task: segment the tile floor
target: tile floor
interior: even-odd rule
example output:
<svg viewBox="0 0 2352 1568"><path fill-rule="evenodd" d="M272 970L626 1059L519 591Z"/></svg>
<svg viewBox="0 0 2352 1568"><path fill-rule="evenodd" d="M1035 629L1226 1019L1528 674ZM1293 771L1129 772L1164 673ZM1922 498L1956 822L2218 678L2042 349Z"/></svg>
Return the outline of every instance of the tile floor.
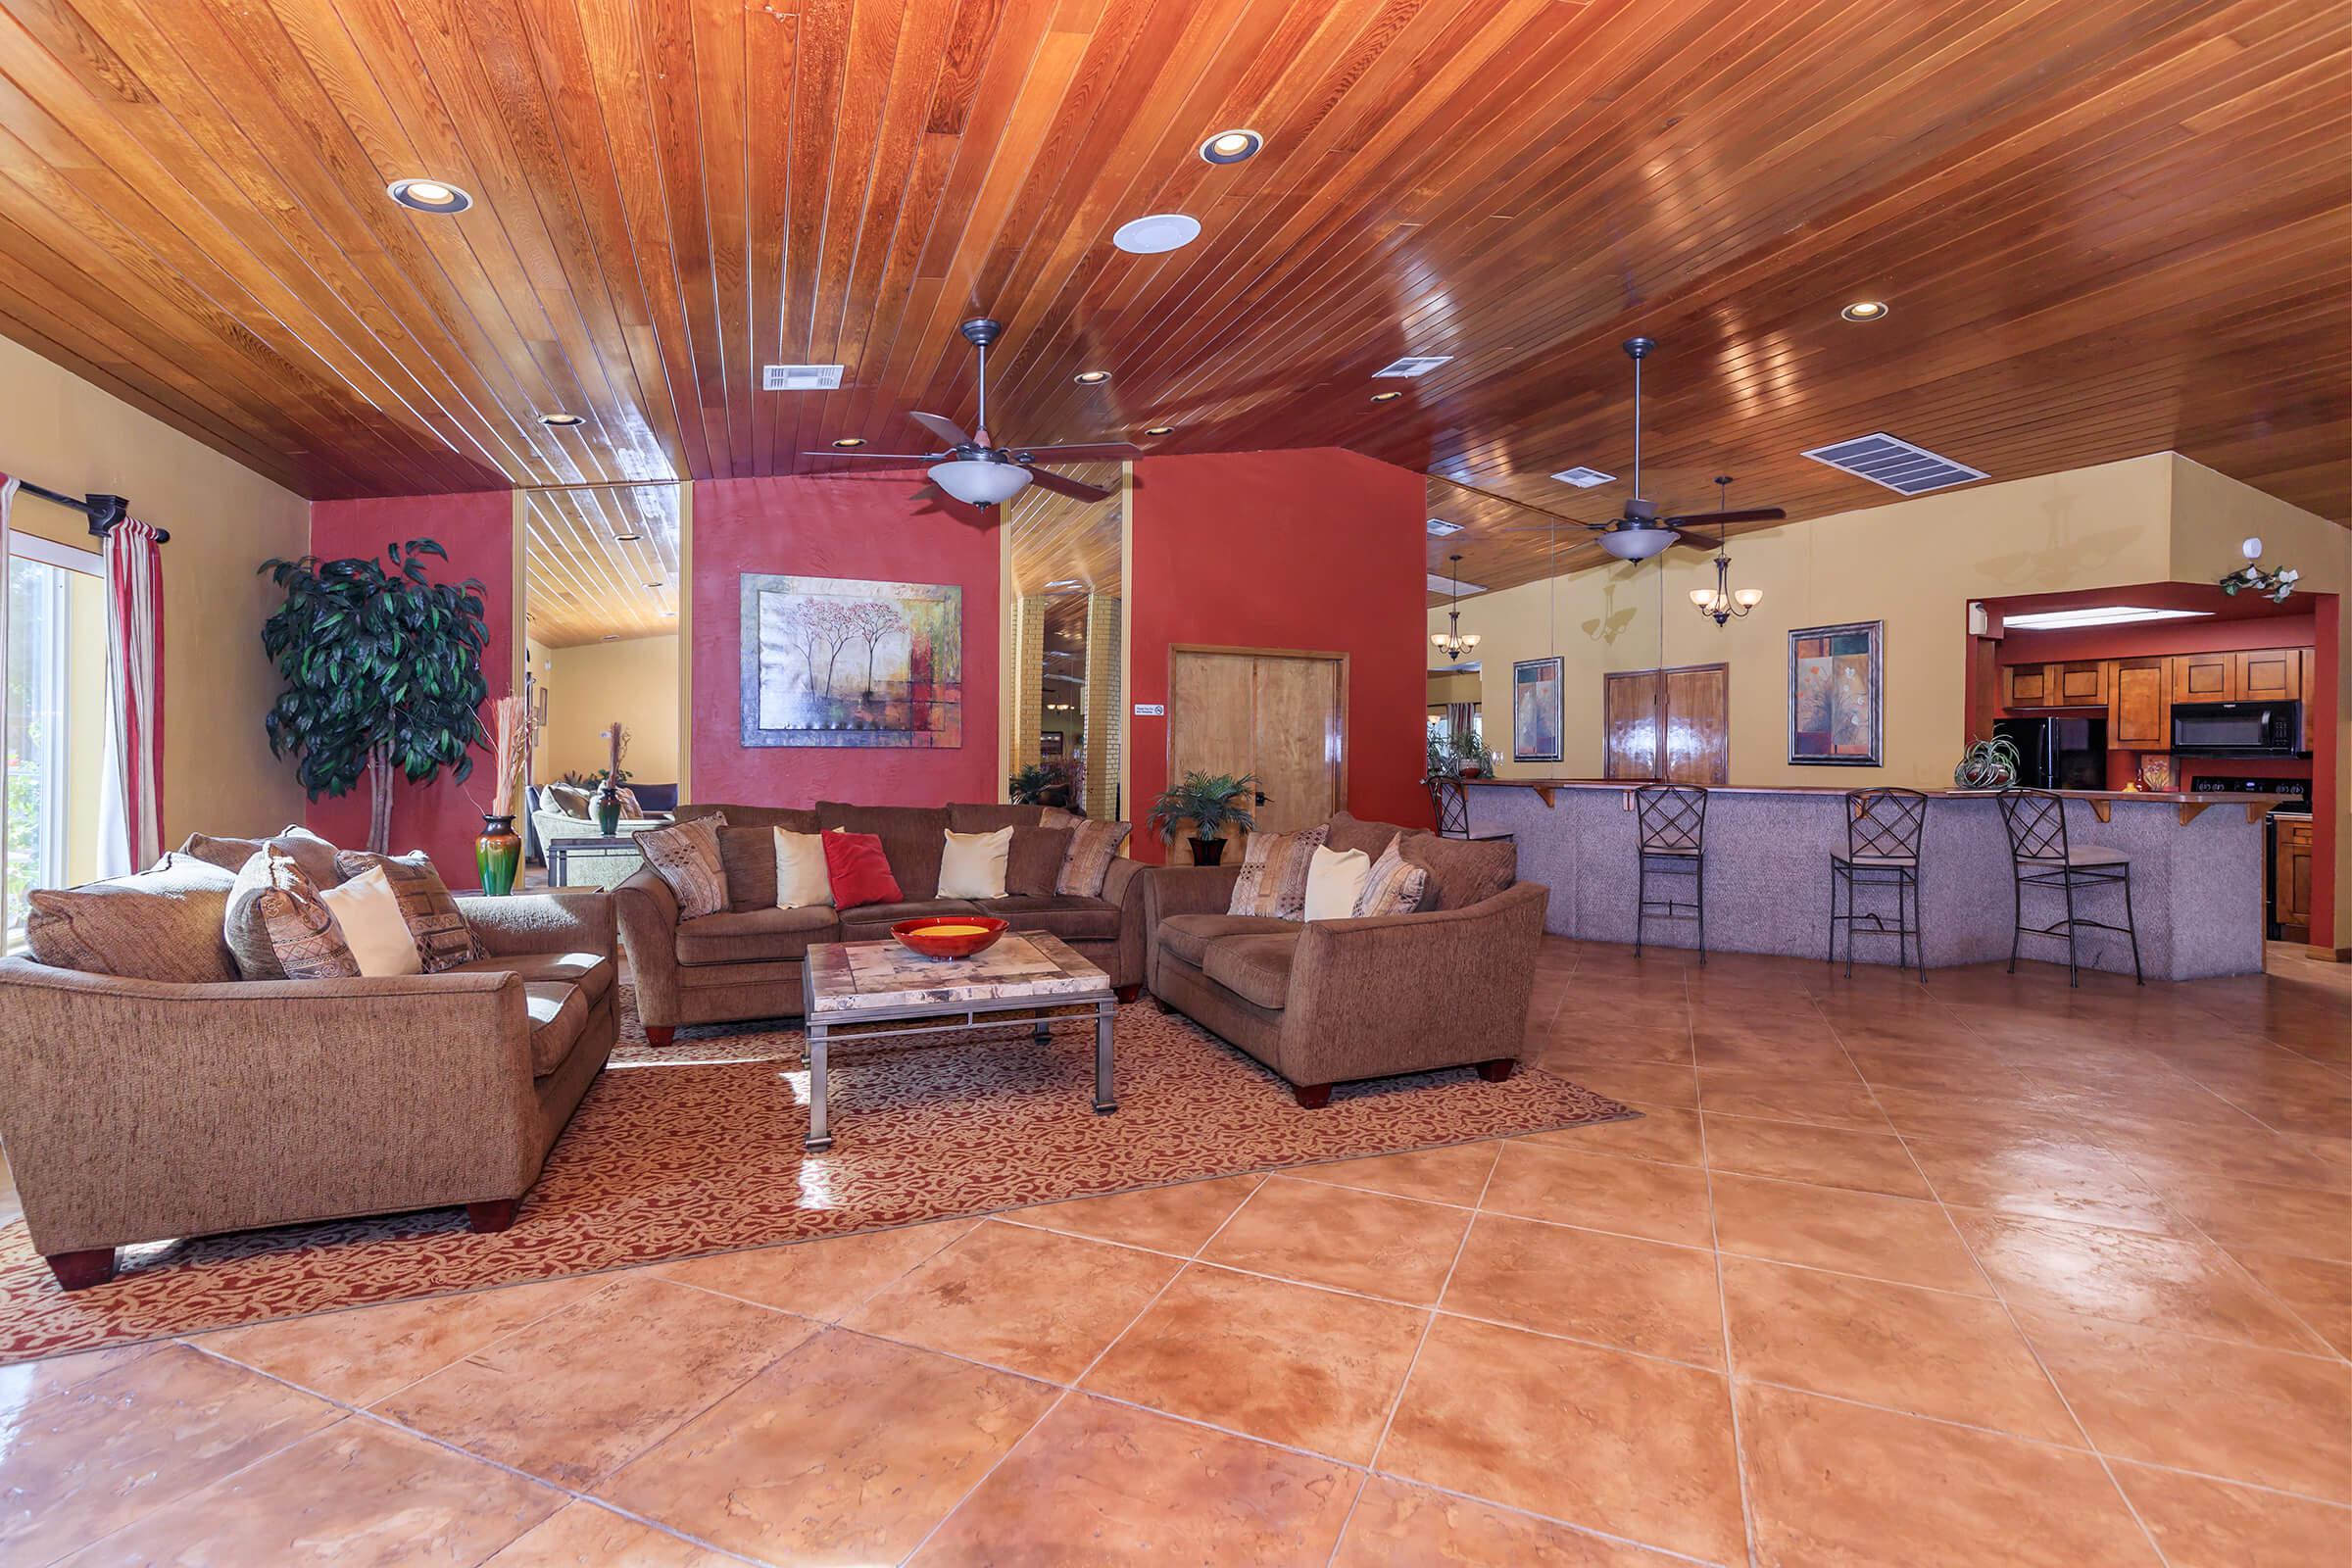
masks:
<svg viewBox="0 0 2352 1568"><path fill-rule="evenodd" d="M1637 1122L1051 1205L1008 1214L272 1324L0 1370L0 1563L916 1564L1104 1563L1665 1565L2317 1568L2352 1557L2352 971L2278 954L2271 977L2137 990L2095 976L2072 994L2053 970L1838 977L1815 964L1720 956L1711 964L1555 942L1545 950L1529 1054L1649 1113Z"/></svg>

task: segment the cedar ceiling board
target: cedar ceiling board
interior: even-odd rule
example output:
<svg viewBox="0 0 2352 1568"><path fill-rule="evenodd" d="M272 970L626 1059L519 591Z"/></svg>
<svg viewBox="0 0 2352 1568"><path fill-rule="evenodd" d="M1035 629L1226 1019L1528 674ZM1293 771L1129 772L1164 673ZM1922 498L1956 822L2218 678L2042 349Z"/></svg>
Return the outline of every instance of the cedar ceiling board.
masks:
<svg viewBox="0 0 2352 1568"><path fill-rule="evenodd" d="M1116 495L1095 503L1062 496L1032 485L1006 506L1004 525L1008 530L1009 574L1016 596L1047 594L1047 583L1070 578L1087 584L1093 593L1115 598L1122 592L1121 513ZM1115 492L1121 476L1121 464L1100 462L1054 465L1055 471Z"/></svg>

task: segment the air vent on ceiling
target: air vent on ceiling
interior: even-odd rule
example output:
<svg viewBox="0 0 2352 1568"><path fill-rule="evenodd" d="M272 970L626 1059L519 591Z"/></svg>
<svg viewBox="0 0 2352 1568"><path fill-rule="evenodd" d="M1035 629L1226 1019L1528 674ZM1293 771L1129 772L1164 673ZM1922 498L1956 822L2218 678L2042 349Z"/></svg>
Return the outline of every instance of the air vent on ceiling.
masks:
<svg viewBox="0 0 2352 1568"><path fill-rule="evenodd" d="M1805 457L1909 496L1986 478L1987 474L1880 431L1871 435L1806 451Z"/></svg>
<svg viewBox="0 0 2352 1568"><path fill-rule="evenodd" d="M1456 591L1457 585L1451 577L1435 572L1427 572L1428 590L1433 593L1450 595ZM1483 585L1460 581L1457 591L1464 595L1472 595L1487 591Z"/></svg>
<svg viewBox="0 0 2352 1568"><path fill-rule="evenodd" d="M1443 537L1463 531L1464 525L1435 517L1427 518L1426 526L1428 535L1434 537Z"/></svg>
<svg viewBox="0 0 2352 1568"><path fill-rule="evenodd" d="M831 390L840 388L843 368L841 365L774 365L763 367L761 389L769 391L804 390Z"/></svg>
<svg viewBox="0 0 2352 1568"><path fill-rule="evenodd" d="M1409 378L1421 376L1451 360L1452 356L1408 356L1395 361L1373 373L1375 377Z"/></svg>
<svg viewBox="0 0 2352 1568"><path fill-rule="evenodd" d="M1590 488L1610 482L1615 477L1587 466L1581 466L1554 472L1549 476L1556 480L1580 488Z"/></svg>

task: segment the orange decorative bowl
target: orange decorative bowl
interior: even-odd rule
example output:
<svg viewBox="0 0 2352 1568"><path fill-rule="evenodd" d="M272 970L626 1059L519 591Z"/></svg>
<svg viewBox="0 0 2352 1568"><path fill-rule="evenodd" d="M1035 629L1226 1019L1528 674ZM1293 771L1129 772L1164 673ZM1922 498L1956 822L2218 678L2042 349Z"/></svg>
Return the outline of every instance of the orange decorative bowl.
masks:
<svg viewBox="0 0 2352 1568"><path fill-rule="evenodd" d="M1009 926L1004 919L976 915L946 915L914 918L895 923L891 928L894 937L904 946L922 956L938 958L961 958L976 955L996 943Z"/></svg>

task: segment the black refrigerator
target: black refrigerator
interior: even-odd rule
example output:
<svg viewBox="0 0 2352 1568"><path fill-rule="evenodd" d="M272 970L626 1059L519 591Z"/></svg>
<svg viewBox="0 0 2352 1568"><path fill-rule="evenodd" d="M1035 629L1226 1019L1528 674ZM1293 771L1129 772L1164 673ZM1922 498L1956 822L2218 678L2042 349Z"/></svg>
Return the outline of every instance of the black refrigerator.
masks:
<svg viewBox="0 0 2352 1568"><path fill-rule="evenodd" d="M2107 788L2106 722L2103 718L2046 717L2007 717L1994 721L1995 736L2009 739L2016 747L2023 762L2019 783L2028 788L2100 790Z"/></svg>

